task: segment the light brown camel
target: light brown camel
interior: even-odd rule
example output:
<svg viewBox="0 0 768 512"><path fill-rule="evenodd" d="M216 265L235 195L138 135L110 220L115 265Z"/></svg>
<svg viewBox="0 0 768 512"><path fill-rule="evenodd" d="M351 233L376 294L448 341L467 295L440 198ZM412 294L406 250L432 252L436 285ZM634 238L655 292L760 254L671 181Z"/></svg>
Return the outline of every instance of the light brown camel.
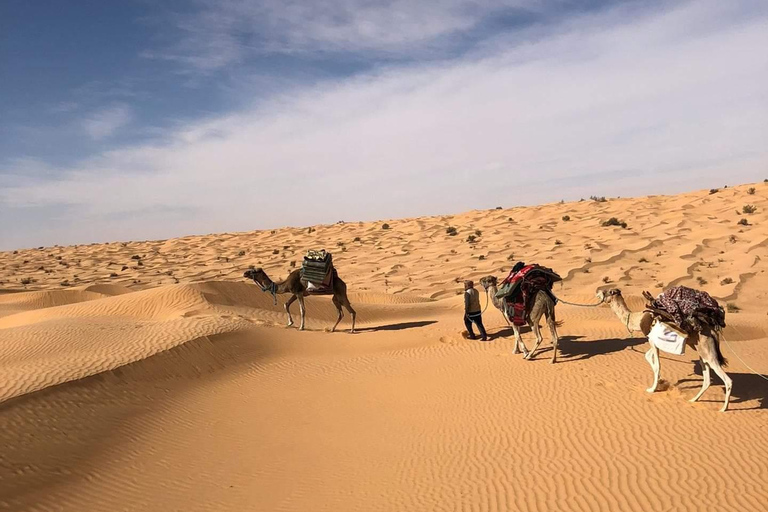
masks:
<svg viewBox="0 0 768 512"><path fill-rule="evenodd" d="M288 316L288 327L294 324L290 309L292 303L298 299L300 310L300 325L299 330L304 330L305 322L305 310L304 297L309 295L332 294L332 301L338 312L338 318L332 329L333 333L343 317L342 305L348 310L352 317L352 327L350 332L355 333L356 312L352 307L347 296L347 287L343 280L338 277L335 269L333 269L332 292L318 293L309 292L302 282L299 268L295 270L281 283L274 283L260 267L245 271L244 277L253 280L263 291L271 293L272 295L289 293L293 295L286 302L284 306Z"/></svg>
<svg viewBox="0 0 768 512"><path fill-rule="evenodd" d="M507 322L512 325L515 338L514 354L519 353L521 348L525 359L532 360L543 339L539 324L541 317L545 317L551 333L553 348L553 355L551 363L556 363L558 341L557 324L555 314L555 303L545 291L538 291L529 315L528 324L536 335L537 341L532 351L528 351L522 339L519 328L510 319L504 305L504 301L495 297L498 290L498 279L494 276L485 276L479 282L490 296L495 307L499 309Z"/></svg>
<svg viewBox="0 0 768 512"><path fill-rule="evenodd" d="M686 343L697 351L701 363L703 378L702 388L689 402L697 402L710 385L710 368L718 375L725 385L725 400L720 412L725 412L727 410L732 389L732 380L722 368L728 364L721 352L719 338L706 324L702 324L702 331L690 330L685 331L687 336ZM629 332L641 332L647 337L651 330L654 316L649 312L631 312L628 307L619 289L613 289L606 291L601 290L597 292L598 298L607 303ZM654 372L654 380L651 386L645 391L652 393L656 391L659 382L660 370L659 350L649 338L650 349L646 352L645 357Z"/></svg>

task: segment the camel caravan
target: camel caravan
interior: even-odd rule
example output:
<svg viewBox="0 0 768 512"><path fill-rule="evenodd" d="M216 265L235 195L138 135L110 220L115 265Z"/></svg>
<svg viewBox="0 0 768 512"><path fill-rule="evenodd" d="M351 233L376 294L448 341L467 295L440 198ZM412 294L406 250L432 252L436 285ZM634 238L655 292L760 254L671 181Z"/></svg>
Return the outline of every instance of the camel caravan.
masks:
<svg viewBox="0 0 768 512"><path fill-rule="evenodd" d="M660 377L659 350L682 356L686 345L696 350L699 356L703 377L702 389L689 401L696 403L711 384L710 370L714 371L725 385L725 398L721 411L727 411L732 389L732 380L722 368L728 364L720 349L720 338L725 327L725 310L706 292L680 286L663 291L656 299L648 292L642 293L647 303L644 311L634 312L630 311L619 289L601 290L597 292L598 304L587 305L571 304L577 306L596 307L607 303L630 334L640 332L648 339L650 347L645 356L653 372L653 383L646 391L652 393L657 390ZM550 331L553 349L551 363L556 363L559 337L557 327L561 324L556 320L555 307L560 300L553 294L553 285L563 280L554 270L536 264L518 262L500 284L496 276L485 276L479 281L492 304L499 310L507 323L512 327L515 339L513 353L522 353L525 360L532 360L543 341L540 324L543 316ZM277 283L271 280L261 268L250 267L243 277L254 281L262 291L271 294L276 306L278 294L291 294L284 306L288 319L288 326L295 325L289 307L298 300L300 311L300 330L304 330L306 309L304 298L311 295L331 295L339 317L330 332L334 332L344 316L342 307L348 310L352 318L351 333L355 332L356 313L347 296L347 288L334 267L331 254L324 250L309 250L304 258L300 269L292 271L284 281ZM469 339L475 339L472 324L479 328L482 341L487 340L478 293L472 281L465 281L464 302L464 320ZM530 352L522 339L520 328L527 325L537 338Z"/></svg>

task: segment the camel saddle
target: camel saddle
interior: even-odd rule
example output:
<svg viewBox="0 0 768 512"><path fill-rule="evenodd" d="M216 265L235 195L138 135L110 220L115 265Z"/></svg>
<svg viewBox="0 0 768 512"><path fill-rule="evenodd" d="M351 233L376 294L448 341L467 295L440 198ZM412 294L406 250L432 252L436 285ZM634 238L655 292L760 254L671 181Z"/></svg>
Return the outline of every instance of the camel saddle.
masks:
<svg viewBox="0 0 768 512"><path fill-rule="evenodd" d="M499 290L496 295L497 298L506 298L509 300L519 295L524 284L533 286L544 289L551 292L554 283L562 280L561 276L551 269L537 264L531 264L516 272L511 272L506 279L502 282Z"/></svg>
<svg viewBox="0 0 768 512"><path fill-rule="evenodd" d="M553 284L563 279L555 272L549 268L534 264L525 267L517 272L511 273L503 283L501 289L496 296L504 300L508 311L512 310L513 314L509 315L515 325L522 326L529 322L530 313L534 303L534 299L540 290L549 295L555 305L558 301L552 292Z"/></svg>
<svg viewBox="0 0 768 512"><path fill-rule="evenodd" d="M715 299L705 292L681 286L667 290L655 298L648 292L644 290L643 295L647 302L645 311L651 313L655 318L673 326L684 332L699 331L705 326L714 331L719 331L726 327L725 312Z"/></svg>
<svg viewBox="0 0 768 512"><path fill-rule="evenodd" d="M302 266L300 271L301 281L309 294L329 294L333 293L333 280L336 275L335 269L332 262L332 254L324 250L309 250L303 259Z"/></svg>

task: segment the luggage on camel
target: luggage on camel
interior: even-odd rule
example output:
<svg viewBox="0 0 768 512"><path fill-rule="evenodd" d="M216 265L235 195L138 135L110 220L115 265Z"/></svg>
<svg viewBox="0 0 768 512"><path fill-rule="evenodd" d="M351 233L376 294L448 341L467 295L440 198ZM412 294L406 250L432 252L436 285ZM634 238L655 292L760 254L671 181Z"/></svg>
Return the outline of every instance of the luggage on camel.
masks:
<svg viewBox="0 0 768 512"><path fill-rule="evenodd" d="M496 295L497 298L505 298L517 296L521 289L521 285L525 282L533 283L534 282L550 291L554 283L563 279L552 269L535 264L531 264L523 267L520 271L511 271L507 278L502 282Z"/></svg>
<svg viewBox="0 0 768 512"><path fill-rule="evenodd" d="M552 293L553 284L563 279L551 269L537 264L531 264L518 269L513 269L503 282L496 296L504 301L504 305L507 309L507 317L511 319L514 325L521 326L526 324L533 304L533 299L541 290L549 295L553 302L557 303L557 299Z"/></svg>
<svg viewBox="0 0 768 512"><path fill-rule="evenodd" d="M646 309L656 318L664 321L684 332L691 330L700 332L705 325L712 331L719 332L726 326L724 309L708 293L682 286L668 289L655 298L648 292L642 293L648 302Z"/></svg>
<svg viewBox="0 0 768 512"><path fill-rule="evenodd" d="M666 322L659 320L655 320L648 336L649 340L659 349L675 355L683 355L684 353L687 335L678 329Z"/></svg>
<svg viewBox="0 0 768 512"><path fill-rule="evenodd" d="M300 272L301 280L306 286L308 292L322 293L332 289L332 282L334 271L331 253L324 250L309 250L303 259L302 266Z"/></svg>

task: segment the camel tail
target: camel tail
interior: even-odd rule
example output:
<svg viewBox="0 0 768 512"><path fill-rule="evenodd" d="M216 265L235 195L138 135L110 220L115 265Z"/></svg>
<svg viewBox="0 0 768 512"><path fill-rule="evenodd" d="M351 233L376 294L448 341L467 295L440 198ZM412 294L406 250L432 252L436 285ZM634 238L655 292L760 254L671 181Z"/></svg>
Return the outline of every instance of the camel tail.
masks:
<svg viewBox="0 0 768 512"><path fill-rule="evenodd" d="M728 363L728 359L723 356L720 345L720 335L716 335L718 336L714 336L714 341L716 352L716 357L719 364L723 367L727 367Z"/></svg>
<svg viewBox="0 0 768 512"><path fill-rule="evenodd" d="M554 324L557 328L561 327L564 323L562 320L558 320L556 319L556 315L555 308L553 307L547 312L549 317L549 318Z"/></svg>

